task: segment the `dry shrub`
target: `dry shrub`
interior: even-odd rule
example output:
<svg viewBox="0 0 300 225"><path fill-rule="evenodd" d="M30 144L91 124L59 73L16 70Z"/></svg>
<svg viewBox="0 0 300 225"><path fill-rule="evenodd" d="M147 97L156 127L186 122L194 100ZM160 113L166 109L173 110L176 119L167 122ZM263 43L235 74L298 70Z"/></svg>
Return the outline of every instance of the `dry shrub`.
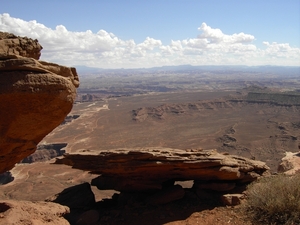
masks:
<svg viewBox="0 0 300 225"><path fill-rule="evenodd" d="M261 179L258 181L249 185L247 192L248 200L246 204L246 210L248 215L254 224L286 225L300 225L300 173L293 176L282 175L271 176L266 178Z"/></svg>

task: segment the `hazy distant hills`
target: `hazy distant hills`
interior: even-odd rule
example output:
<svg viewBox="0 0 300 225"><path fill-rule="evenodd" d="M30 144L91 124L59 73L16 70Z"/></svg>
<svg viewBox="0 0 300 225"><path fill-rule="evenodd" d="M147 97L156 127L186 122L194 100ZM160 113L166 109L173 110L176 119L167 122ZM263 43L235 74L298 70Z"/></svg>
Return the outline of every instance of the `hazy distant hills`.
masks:
<svg viewBox="0 0 300 225"><path fill-rule="evenodd" d="M219 65L213 66L215 65L195 66L189 65L167 66L147 68L126 69L120 68L122 69L107 69L92 67L83 66L77 65L79 66L75 66L79 74L87 74L105 72L121 72L119 73L126 72L159 72L164 71L168 72L195 71L235 71L251 72L266 73L285 74L290 76L299 75L300 77L300 67L296 66L272 66L268 65L262 66L253 66L231 65Z"/></svg>

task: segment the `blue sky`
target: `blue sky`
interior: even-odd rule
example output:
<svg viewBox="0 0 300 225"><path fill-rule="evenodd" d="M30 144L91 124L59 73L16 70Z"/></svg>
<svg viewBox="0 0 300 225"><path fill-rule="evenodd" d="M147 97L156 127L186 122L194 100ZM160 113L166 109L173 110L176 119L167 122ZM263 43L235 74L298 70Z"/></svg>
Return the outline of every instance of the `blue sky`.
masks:
<svg viewBox="0 0 300 225"><path fill-rule="evenodd" d="M37 38L44 48L41 59L58 63L70 65L82 65L105 68L130 68L185 64L202 65L281 65L300 66L300 0L294 0L217 0L153 0L149 1L135 0L82 0L46 1L30 0L26 1L10 0L1 3L0 14L0 30L14 33L21 36Z"/></svg>

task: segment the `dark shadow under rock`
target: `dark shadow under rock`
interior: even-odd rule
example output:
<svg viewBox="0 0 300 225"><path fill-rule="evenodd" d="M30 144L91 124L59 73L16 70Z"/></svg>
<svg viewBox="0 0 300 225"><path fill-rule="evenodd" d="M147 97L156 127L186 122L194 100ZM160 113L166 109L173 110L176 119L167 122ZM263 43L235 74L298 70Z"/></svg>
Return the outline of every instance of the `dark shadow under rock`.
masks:
<svg viewBox="0 0 300 225"><path fill-rule="evenodd" d="M72 210L73 209L81 209L88 208L92 207L95 203L95 197L93 192L92 191L89 183L84 183L64 189L61 193L55 195L45 200L57 203L67 206Z"/></svg>

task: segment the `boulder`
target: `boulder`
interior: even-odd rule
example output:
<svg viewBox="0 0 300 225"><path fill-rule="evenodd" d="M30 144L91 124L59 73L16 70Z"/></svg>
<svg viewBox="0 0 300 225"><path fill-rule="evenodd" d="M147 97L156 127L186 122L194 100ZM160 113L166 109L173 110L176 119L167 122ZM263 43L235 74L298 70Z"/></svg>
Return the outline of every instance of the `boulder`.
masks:
<svg viewBox="0 0 300 225"><path fill-rule="evenodd" d="M236 185L248 183L255 180L261 176L269 173L269 167L263 162L252 160L242 157L231 155L220 154L215 150L206 150L192 151L188 152L184 150L167 148L150 148L144 149L128 150L130 149L97 151L81 151L65 154L63 158L57 159L55 163L60 163L72 166L74 168L89 171L95 174L101 174L101 176L92 180L92 185L96 186L100 189L112 189L120 191L149 191L162 189L166 183L172 183L176 181L198 180L205 181L213 186L213 189L218 189L217 184L221 190L230 190Z"/></svg>
<svg viewBox="0 0 300 225"><path fill-rule="evenodd" d="M235 206L241 204L241 202L245 197L245 195L243 194L226 194L221 196L221 201L224 205L229 206Z"/></svg>
<svg viewBox="0 0 300 225"><path fill-rule="evenodd" d="M55 203L49 202L37 202L21 201L9 200L0 201L0 224L6 225L27 224L40 224L63 225L68 225L69 223L63 216L69 213L69 208Z"/></svg>
<svg viewBox="0 0 300 225"><path fill-rule="evenodd" d="M79 85L78 75L75 68L71 68L37 60L39 58L41 47L36 40L25 38L16 37L15 35L0 32L0 103L1 107L0 116L0 173L10 170L13 166L27 156L33 153L36 149L37 144L49 133L56 127L63 122L65 118L72 108L76 95L76 89Z"/></svg>
<svg viewBox="0 0 300 225"><path fill-rule="evenodd" d="M288 175L293 175L298 172L300 172L300 152L293 153L291 152L286 152L286 156L283 158L282 158L281 162L278 167L278 172L280 173L284 173Z"/></svg>
<svg viewBox="0 0 300 225"><path fill-rule="evenodd" d="M37 60L40 58L42 47L38 42L38 40L34 40L26 37L20 37L10 33L4 32L0 32L0 55L17 55L25 57L33 58Z"/></svg>

